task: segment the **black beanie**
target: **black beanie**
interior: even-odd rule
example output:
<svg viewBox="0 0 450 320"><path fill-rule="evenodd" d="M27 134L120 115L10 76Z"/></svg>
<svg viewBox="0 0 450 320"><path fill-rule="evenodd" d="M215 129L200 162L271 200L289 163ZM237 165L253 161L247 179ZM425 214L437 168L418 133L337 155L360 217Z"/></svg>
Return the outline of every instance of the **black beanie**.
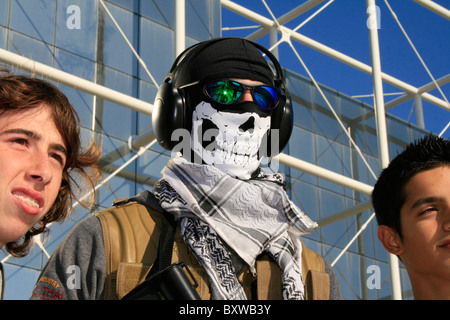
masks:
<svg viewBox="0 0 450 320"><path fill-rule="evenodd" d="M216 38L200 44L185 56L178 65L173 78L174 86L178 87L202 80L216 80L228 78L236 78L260 81L267 84L273 84L274 74L261 52L251 42L241 38L221 38L218 42Z"/></svg>

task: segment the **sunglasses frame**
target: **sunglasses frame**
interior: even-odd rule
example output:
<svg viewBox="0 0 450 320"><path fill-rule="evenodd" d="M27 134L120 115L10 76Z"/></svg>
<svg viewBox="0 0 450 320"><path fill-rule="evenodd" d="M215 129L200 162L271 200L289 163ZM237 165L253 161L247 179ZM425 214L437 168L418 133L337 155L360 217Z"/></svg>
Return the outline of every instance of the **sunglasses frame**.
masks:
<svg viewBox="0 0 450 320"><path fill-rule="evenodd" d="M242 83L238 80L232 79L222 79L215 81L209 81L203 85L203 90L204 94L214 101L223 105L231 105L239 103L243 98L246 92L249 90L254 102L259 106L259 108L265 111L271 111L275 109L278 105L280 101L282 93L279 88L266 84L259 84L251 85ZM228 82L236 83L244 88L240 96L234 102L230 103L223 103L215 100L207 91L207 87L212 84L226 81L230 81ZM258 102L255 96L255 89L258 87L267 87L274 90L277 93L276 102L272 108L262 107ZM269 91L269 94L273 97L273 96Z"/></svg>
<svg viewBox="0 0 450 320"><path fill-rule="evenodd" d="M245 92L249 90L256 105L262 110L268 112L272 112L276 108L283 102L285 101L285 95L284 90L272 85L266 84L261 84L251 85L245 84L236 79L224 78L226 79L221 79L213 81L211 80L206 80L198 81L185 85L181 86L180 89L183 89L188 87L197 85L201 87L204 95L209 99L224 106L228 106L239 103L242 99L245 94ZM212 98L207 91L206 88L208 85L217 82L221 81L228 81L235 82L244 87L244 91L241 95L235 102L227 104L219 102ZM255 87L268 87L275 90L278 95L278 99L275 105L270 109L265 108L261 107L257 101L254 96L254 91Z"/></svg>

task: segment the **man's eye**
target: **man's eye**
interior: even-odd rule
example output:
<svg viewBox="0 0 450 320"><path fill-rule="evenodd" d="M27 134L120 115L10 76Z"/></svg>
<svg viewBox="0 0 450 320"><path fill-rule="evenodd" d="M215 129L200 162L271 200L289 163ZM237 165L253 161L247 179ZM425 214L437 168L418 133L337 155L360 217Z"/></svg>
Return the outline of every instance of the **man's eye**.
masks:
<svg viewBox="0 0 450 320"><path fill-rule="evenodd" d="M420 212L420 215L422 215L435 211L437 211L437 209L435 208L429 208Z"/></svg>
<svg viewBox="0 0 450 320"><path fill-rule="evenodd" d="M15 138L17 139L11 140L15 143L22 145L24 145L24 146L28 144L28 141L26 139L20 138Z"/></svg>
<svg viewBox="0 0 450 320"><path fill-rule="evenodd" d="M64 165L64 159L61 155L57 154L52 154L51 157L52 157L58 161L59 163Z"/></svg>

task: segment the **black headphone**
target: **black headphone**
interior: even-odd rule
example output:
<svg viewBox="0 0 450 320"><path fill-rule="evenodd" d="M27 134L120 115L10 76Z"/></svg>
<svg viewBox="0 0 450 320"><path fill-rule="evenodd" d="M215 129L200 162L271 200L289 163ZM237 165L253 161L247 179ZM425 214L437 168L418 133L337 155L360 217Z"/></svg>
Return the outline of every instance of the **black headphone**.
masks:
<svg viewBox="0 0 450 320"><path fill-rule="evenodd" d="M172 150L180 141L172 141L172 133L177 129L182 129L192 130L186 126L192 122L187 118L192 116L186 108L184 98L178 88L173 85L173 78L177 69L187 57L196 54L199 50L216 42L234 38L227 37L225 38L217 38L196 44L186 49L177 57L164 81L161 85L158 91L153 105L152 122L154 134L159 144L168 150ZM268 152L264 156L274 157L283 150L287 144L291 135L293 127L293 114L291 100L285 84L285 79L280 65L278 61L268 49L257 43L245 39L241 39L250 43L268 56L275 68L274 81L275 86L285 93L284 102L279 104L272 112L271 117L271 130L278 129L279 137L278 150L271 150L271 138L269 133L268 142Z"/></svg>

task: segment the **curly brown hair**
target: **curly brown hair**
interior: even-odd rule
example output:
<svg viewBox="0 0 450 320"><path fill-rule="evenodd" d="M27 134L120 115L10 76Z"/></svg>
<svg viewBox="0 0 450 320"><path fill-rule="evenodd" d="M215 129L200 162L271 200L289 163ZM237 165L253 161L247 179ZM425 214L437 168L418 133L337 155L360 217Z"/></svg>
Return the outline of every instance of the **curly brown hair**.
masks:
<svg viewBox="0 0 450 320"><path fill-rule="evenodd" d="M62 181L58 195L52 206L37 225L33 226L22 238L16 241L7 243L5 247L10 254L16 257L23 257L29 253L33 237L47 231L47 223L64 221L72 211L72 204L73 200L80 201L76 194L81 192L83 188L79 182L79 177L86 182L85 189L92 193L87 202L80 203L86 208L92 204L95 197L95 185L100 177L100 169L98 163L102 151L93 141L83 152L81 148L80 127L80 120L74 108L60 89L48 82L37 78L14 74L2 68L0 79L0 118L5 112L12 113L27 109L39 108L44 105L50 108L52 113L55 124L67 147L67 161L63 170Z"/></svg>

